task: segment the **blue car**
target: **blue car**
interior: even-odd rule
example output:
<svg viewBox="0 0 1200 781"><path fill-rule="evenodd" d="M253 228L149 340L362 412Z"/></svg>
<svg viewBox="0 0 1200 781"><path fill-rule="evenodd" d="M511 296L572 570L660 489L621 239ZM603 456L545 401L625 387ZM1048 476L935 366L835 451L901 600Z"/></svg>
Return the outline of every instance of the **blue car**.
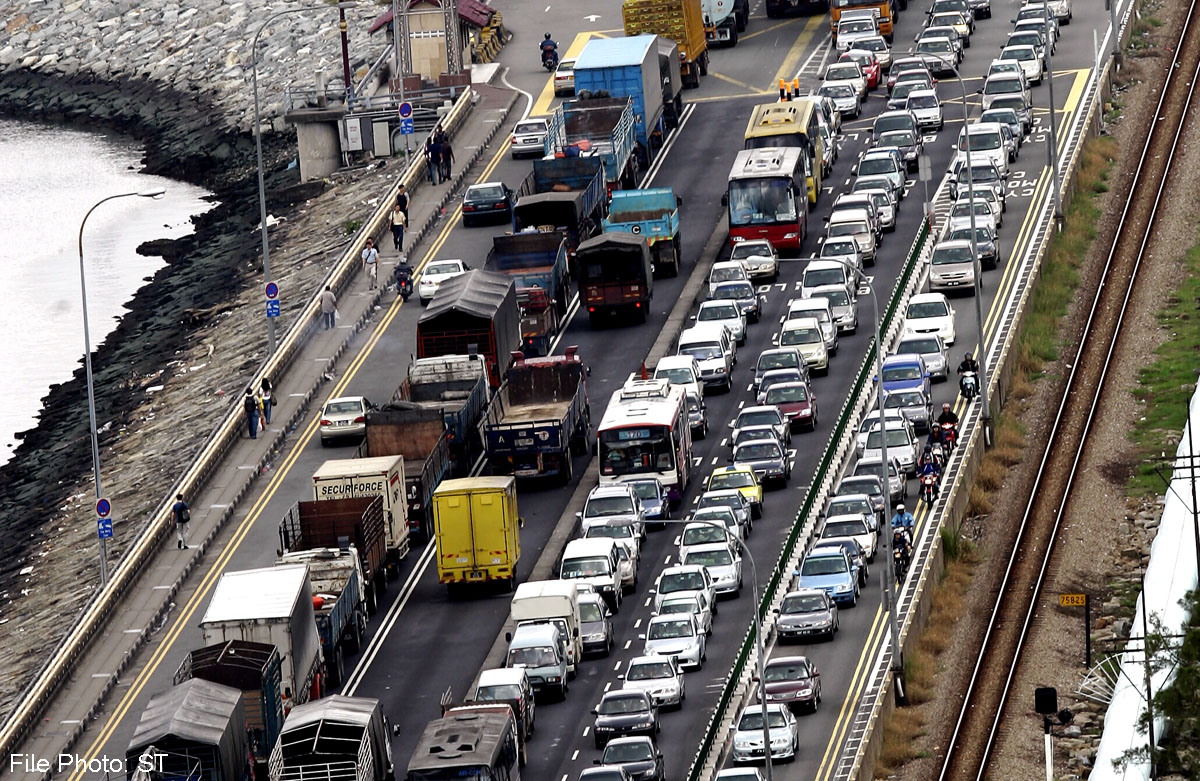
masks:
<svg viewBox="0 0 1200 781"><path fill-rule="evenodd" d="M825 592L840 605L856 606L859 593L859 586L857 568L842 549L825 548L820 550L815 550L805 557L798 572L794 589L817 589Z"/></svg>
<svg viewBox="0 0 1200 781"><path fill-rule="evenodd" d="M662 485L657 478L647 478L624 481L635 490L634 491L640 499L644 512L647 521L659 521L658 526L662 528L666 524L660 522L666 519L670 519L671 511L667 490Z"/></svg>
<svg viewBox="0 0 1200 781"><path fill-rule="evenodd" d="M923 358L920 354L899 354L889 356L883 361L882 374L883 389L885 393L892 393L896 391L919 390L926 394L927 398L931 397L931 384L930 375Z"/></svg>

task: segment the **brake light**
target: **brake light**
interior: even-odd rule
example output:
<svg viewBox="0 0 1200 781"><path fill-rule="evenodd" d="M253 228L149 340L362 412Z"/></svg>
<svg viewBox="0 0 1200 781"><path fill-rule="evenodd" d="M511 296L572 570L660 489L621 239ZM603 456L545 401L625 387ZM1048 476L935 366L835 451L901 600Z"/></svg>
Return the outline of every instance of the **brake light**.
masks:
<svg viewBox="0 0 1200 781"><path fill-rule="evenodd" d="M475 209L474 205L464 204L462 208L463 212L474 211Z"/></svg>
<svg viewBox="0 0 1200 781"><path fill-rule="evenodd" d="M354 419L354 423L365 423L365 416L358 416Z"/></svg>
<svg viewBox="0 0 1200 781"><path fill-rule="evenodd" d="M328 426L333 425L331 421L327 419L322 419L320 422L319 426Z"/></svg>

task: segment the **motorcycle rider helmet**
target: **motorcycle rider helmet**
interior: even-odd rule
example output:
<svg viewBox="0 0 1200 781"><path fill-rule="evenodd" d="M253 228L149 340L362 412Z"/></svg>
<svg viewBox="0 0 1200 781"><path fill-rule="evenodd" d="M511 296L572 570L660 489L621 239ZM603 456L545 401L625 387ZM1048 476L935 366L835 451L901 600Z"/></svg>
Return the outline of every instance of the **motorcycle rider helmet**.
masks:
<svg viewBox="0 0 1200 781"><path fill-rule="evenodd" d="M897 512L904 512L905 510L905 506L903 503L899 503L896 508Z"/></svg>
<svg viewBox="0 0 1200 781"><path fill-rule="evenodd" d="M949 411L951 406L949 402L944 402L942 406L943 410L945 411Z"/></svg>
<svg viewBox="0 0 1200 781"><path fill-rule="evenodd" d="M545 33L544 34L544 40L550 40L552 36L551 37L551 33L547 32Z"/></svg>
<svg viewBox="0 0 1200 781"><path fill-rule="evenodd" d="M970 352L966 352L964 358L965 361L971 361L972 359L972 353Z"/></svg>

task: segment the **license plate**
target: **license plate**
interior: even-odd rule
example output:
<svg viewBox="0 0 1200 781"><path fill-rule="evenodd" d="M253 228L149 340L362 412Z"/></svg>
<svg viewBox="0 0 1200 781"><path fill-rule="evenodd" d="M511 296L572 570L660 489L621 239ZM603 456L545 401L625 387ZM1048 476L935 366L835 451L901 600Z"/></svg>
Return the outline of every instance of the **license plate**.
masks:
<svg viewBox="0 0 1200 781"><path fill-rule="evenodd" d="M484 573L480 571L473 571L468 573L468 577L472 579L481 579L484 577Z"/></svg>
<svg viewBox="0 0 1200 781"><path fill-rule="evenodd" d="M350 420L338 420L340 421L336 421L336 426L346 426L350 424Z"/></svg>
<svg viewBox="0 0 1200 781"><path fill-rule="evenodd" d="M530 447L534 445L534 440L531 438L518 438L515 442L515 446L520 447Z"/></svg>

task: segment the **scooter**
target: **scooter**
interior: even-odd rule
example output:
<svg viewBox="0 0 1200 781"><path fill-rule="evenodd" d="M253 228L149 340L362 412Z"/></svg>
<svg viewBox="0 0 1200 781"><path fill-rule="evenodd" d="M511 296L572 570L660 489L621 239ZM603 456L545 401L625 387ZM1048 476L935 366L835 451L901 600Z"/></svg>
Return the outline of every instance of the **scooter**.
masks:
<svg viewBox="0 0 1200 781"><path fill-rule="evenodd" d="M943 440L947 443L948 449L953 450L957 443L957 428L955 424L947 422L940 424Z"/></svg>
<svg viewBox="0 0 1200 781"><path fill-rule="evenodd" d="M920 481L921 483L919 497L925 502L931 505L935 503L937 498L937 490L938 476L933 473L922 474Z"/></svg>
<svg viewBox="0 0 1200 781"><path fill-rule="evenodd" d="M394 276L397 290L405 303L413 293L413 282L411 270L398 267L395 272Z"/></svg>
<svg viewBox="0 0 1200 781"><path fill-rule="evenodd" d="M977 373L973 371L963 371L960 380L960 393L969 403L978 393L978 386Z"/></svg>
<svg viewBox="0 0 1200 781"><path fill-rule="evenodd" d="M557 50L550 48L543 48L541 57L542 67L549 72L553 72L557 67L559 60Z"/></svg>
<svg viewBox="0 0 1200 781"><path fill-rule="evenodd" d="M901 549L893 549L893 555L895 576L897 583L903 583L906 577L909 564L908 555L907 557Z"/></svg>

